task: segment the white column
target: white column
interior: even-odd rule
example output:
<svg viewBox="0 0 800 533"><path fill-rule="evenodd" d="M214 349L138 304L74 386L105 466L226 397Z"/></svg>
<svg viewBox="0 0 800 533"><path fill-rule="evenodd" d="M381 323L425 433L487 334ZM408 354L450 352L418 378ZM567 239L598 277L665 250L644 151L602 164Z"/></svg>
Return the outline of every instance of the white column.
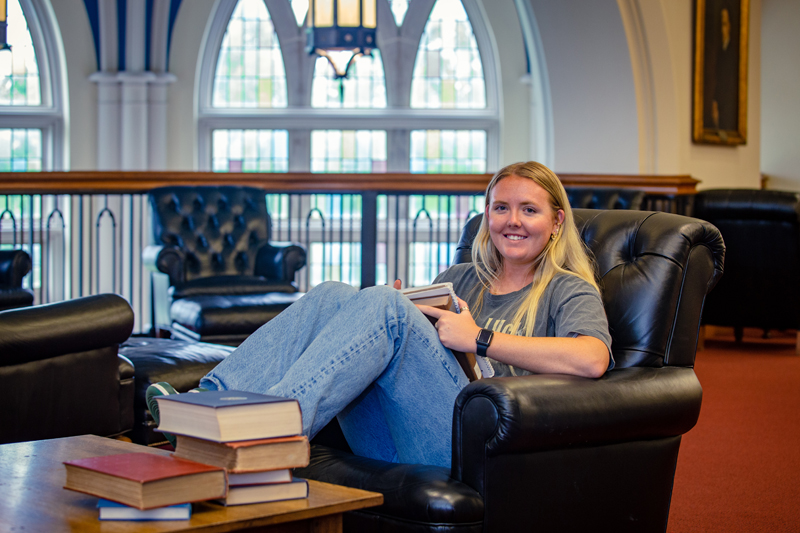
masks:
<svg viewBox="0 0 800 533"><path fill-rule="evenodd" d="M121 146L120 170L148 170L148 118L149 114L148 105L148 85L156 76L149 72L135 73L121 72L117 75L121 83L121 135L120 142Z"/></svg>
<svg viewBox="0 0 800 533"><path fill-rule="evenodd" d="M149 121L148 128L149 132L148 141L148 170L167 170L167 151L168 139L167 134L168 86L177 79L174 75L167 73L156 75L149 84L149 102L148 115Z"/></svg>
<svg viewBox="0 0 800 533"><path fill-rule="evenodd" d="M96 82L98 86L97 92L98 96L98 130L97 153L97 170L118 170L120 163L120 137L121 127L120 104L120 88L117 74L98 72L91 76L90 80ZM77 138L74 142L80 142Z"/></svg>

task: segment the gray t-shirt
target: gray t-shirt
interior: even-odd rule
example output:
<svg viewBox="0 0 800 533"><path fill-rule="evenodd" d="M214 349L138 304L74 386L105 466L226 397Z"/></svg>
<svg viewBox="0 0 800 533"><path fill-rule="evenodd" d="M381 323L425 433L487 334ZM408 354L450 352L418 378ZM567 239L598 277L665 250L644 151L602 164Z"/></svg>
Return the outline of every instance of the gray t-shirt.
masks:
<svg viewBox="0 0 800 533"><path fill-rule="evenodd" d="M611 339L606 315L600 295L589 283L572 274L560 274L553 279L544 292L539 303L533 333L533 337L573 337L584 335L595 337L604 342L609 350L609 370L615 366L611 350ZM494 331L513 334L511 323L517 310L530 290L530 285L518 291L502 295L494 295L484 290L483 305L478 309L477 298L480 292L481 284L472 263L465 263L452 266L437 276L434 283L447 282L453 283L455 293L467 303L476 322L480 327ZM531 372L489 358L496 376L514 376L531 374ZM522 326L516 335L524 335L524 327Z"/></svg>

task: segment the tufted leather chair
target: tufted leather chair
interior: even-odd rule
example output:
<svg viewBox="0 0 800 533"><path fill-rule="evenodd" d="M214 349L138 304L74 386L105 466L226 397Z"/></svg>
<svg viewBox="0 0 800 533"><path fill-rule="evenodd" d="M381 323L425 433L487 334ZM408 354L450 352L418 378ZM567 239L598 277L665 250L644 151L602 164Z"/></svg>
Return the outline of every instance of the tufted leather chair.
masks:
<svg viewBox="0 0 800 533"><path fill-rule="evenodd" d="M341 442L341 433L330 426L315 439L310 467L296 470L296 475L384 493L383 506L345 514L345 531L416 532L625 531L665 531L681 435L693 428L700 413L702 390L693 370L701 313L706 295L722 274L724 244L715 226L695 219L667 213L575 209L575 215L584 241L595 255L612 337L616 368L598 380L556 374L477 380L461 391L454 407L452 438L452 468L382 462L352 455ZM465 228L455 261L469 260L469 250L480 219L476 216Z"/></svg>
<svg viewBox="0 0 800 533"><path fill-rule="evenodd" d="M603 188L567 187L566 190L569 203L572 208L600 209L621 209L638 210L642 209L645 197L644 191L629 189Z"/></svg>
<svg viewBox="0 0 800 533"><path fill-rule="evenodd" d="M32 266L30 257L24 250L16 249L14 250L0 250L0 311L10 309L29 306L33 304L34 296L32 292L22 288L22 281L24 277L30 271Z"/></svg>
<svg viewBox="0 0 800 533"><path fill-rule="evenodd" d="M0 410L0 443L56 438L92 433L106 437L129 431L133 425L134 367L128 359L118 356L118 345L129 337L133 327L134 315L128 303L116 294L101 294L50 304L10 310L0 312L0 388L3 406Z"/></svg>
<svg viewBox="0 0 800 533"><path fill-rule="evenodd" d="M744 327L762 328L766 335L770 329L800 329L800 194L784 191L748 189L718 189L702 191L695 196L694 216L710 222L719 228L726 243L726 274L709 298L703 316L703 324L734 327L736 341L741 341Z"/></svg>
<svg viewBox="0 0 800 533"><path fill-rule="evenodd" d="M144 262L152 271L166 274L168 278L168 294L158 290L154 295L156 323L168 325L173 337L186 340L236 345L299 297L294 280L296 271L306 264L306 251L297 245L278 246L270 244L271 222L266 206L264 191L256 188L232 186L208 186L186 187L174 186L154 189L149 194L153 215L153 228L156 244L147 248L144 254Z"/></svg>

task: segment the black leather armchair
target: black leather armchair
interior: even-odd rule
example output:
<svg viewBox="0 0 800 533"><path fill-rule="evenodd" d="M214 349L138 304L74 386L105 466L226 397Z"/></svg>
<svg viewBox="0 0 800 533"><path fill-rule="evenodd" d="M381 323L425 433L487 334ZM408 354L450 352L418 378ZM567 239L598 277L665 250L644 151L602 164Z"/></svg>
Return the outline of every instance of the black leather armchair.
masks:
<svg viewBox="0 0 800 533"><path fill-rule="evenodd" d="M0 388L3 406L0 410L0 443L56 438L90 433L105 436L119 435L133 427L133 394L134 368L130 361L118 355L118 345L129 337L133 327L134 315L128 303L120 297L112 294L104 294L50 304L0 312Z"/></svg>
<svg viewBox="0 0 800 533"><path fill-rule="evenodd" d="M145 264L153 271L165 274L168 278L168 293L165 287L154 294L156 323L171 330L173 337L185 340L237 345L253 332L297 299L300 295L294 282L295 273L306 264L306 251L298 245L277 246L270 243L271 220L267 211L264 191L256 188L232 186L208 186L186 187L175 186L153 189L149 196L153 214L153 230L157 245L148 247L144 254Z"/></svg>
<svg viewBox="0 0 800 533"><path fill-rule="evenodd" d="M734 328L736 340L742 341L744 327L762 328L766 335L770 329L780 330L800 328L800 194L784 191L749 189L718 189L699 192L695 198L694 215L717 226L726 242L726 274L709 297L703 315L703 324Z"/></svg>
<svg viewBox="0 0 800 533"><path fill-rule="evenodd" d="M703 393L693 370L703 300L722 274L724 243L713 225L680 215L635 211L597 211L577 209L575 213L583 238L596 257L613 341L612 347L617 367L598 380L561 375L537 375L479 380L466 386L454 405L452 468L387 463L355 456L345 450L331 425L315 439L310 466L296 471L296 475L384 493L384 503L381 507L345 514L346 531L415 532L624 531L665 531L681 435L696 425ZM469 257L468 251L477 226L474 218L465 230L456 262Z"/></svg>
<svg viewBox="0 0 800 533"><path fill-rule="evenodd" d="M0 311L8 309L31 306L35 297L32 292L22 288L22 281L25 275L30 271L32 266L30 257L24 250L17 249L13 250L0 250Z"/></svg>

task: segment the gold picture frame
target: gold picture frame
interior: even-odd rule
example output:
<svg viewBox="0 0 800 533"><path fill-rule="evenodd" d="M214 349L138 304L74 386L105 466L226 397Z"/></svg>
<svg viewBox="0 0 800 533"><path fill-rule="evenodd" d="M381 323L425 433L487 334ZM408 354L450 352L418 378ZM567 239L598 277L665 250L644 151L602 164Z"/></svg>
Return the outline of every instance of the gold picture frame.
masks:
<svg viewBox="0 0 800 533"><path fill-rule="evenodd" d="M695 0L693 123L693 142L700 143L730 145L747 144L747 87L749 0Z"/></svg>

